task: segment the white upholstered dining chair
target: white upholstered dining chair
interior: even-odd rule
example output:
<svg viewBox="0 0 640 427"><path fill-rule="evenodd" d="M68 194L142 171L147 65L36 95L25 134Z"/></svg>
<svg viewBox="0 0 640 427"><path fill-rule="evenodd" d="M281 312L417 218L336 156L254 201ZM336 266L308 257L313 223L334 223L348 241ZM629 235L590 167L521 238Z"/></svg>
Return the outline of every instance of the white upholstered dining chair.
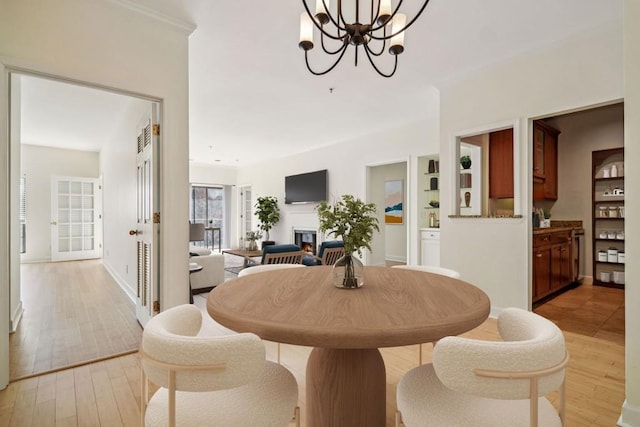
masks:
<svg viewBox="0 0 640 427"><path fill-rule="evenodd" d="M202 313L198 307L188 304L168 309L153 318L145 325L140 352L142 369L142 426L285 426L294 421L299 427L298 390L296 381L292 374L282 366L266 361L264 345L258 336L248 333L211 337L196 336L201 327ZM149 381L160 387L149 400Z"/></svg>
<svg viewBox="0 0 640 427"><path fill-rule="evenodd" d="M462 276L457 271L443 267L435 266L411 265L395 265L391 267L393 268L406 269L425 272L430 273L437 274L452 278L458 279ZM423 360L423 344L419 344L419 360L418 364L422 366Z"/></svg>
<svg viewBox="0 0 640 427"><path fill-rule="evenodd" d="M245 276L269 271L296 268L307 267L303 264L288 264L284 263L282 264L271 264L257 265L247 268L245 268L238 273L239 278ZM281 352L280 343L277 343L277 363L280 364L281 356Z"/></svg>
<svg viewBox="0 0 640 427"><path fill-rule="evenodd" d="M396 426L416 427L439 426L510 427L539 426L556 427L564 425L565 385L565 370L568 360L562 331L552 322L534 313L515 308L509 308L502 311L498 319L498 329L504 341L483 341L458 337L446 337L439 341L433 352L433 363L420 366L411 370L401 378L397 388L397 403ZM559 414L545 396L556 389L560 389L559 400Z"/></svg>
<svg viewBox="0 0 640 427"><path fill-rule="evenodd" d="M307 267L302 264L266 264L264 265L257 265L243 269L238 273L238 277L242 277L263 272L277 270L293 268Z"/></svg>

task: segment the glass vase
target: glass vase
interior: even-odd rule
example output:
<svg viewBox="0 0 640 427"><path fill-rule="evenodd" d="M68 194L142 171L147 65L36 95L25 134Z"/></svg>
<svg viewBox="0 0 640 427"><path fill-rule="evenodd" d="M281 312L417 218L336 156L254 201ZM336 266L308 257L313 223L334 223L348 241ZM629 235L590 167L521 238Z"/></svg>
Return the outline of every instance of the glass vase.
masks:
<svg viewBox="0 0 640 427"><path fill-rule="evenodd" d="M352 289L356 289L363 286L363 277L364 267L361 261L351 254L345 254L344 256L337 260L333 267L334 281L334 285L339 288Z"/></svg>

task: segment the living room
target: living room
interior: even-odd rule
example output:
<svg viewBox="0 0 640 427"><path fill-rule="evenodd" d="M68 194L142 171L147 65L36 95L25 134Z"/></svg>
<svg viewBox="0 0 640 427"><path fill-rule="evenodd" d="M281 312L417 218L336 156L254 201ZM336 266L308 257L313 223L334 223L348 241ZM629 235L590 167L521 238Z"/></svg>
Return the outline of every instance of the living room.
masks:
<svg viewBox="0 0 640 427"><path fill-rule="evenodd" d="M314 169L329 169L331 195L354 194L366 198L366 168L393 159L415 164L417 156L440 152L442 172L456 164L451 148L453 138L461 133L479 131L508 122L515 123L519 132L519 155L516 167L520 219L499 220L445 219L441 221L442 243L442 264L459 269L490 295L495 307L529 306L528 285L530 277L528 203L530 194L528 145L531 119L624 99L631 112L639 95L631 73L638 64L637 53L621 41L638 39L633 25L606 25L549 50L533 51L530 56L513 58L462 80L445 84L425 95L425 103L436 108L428 109L421 122L343 141L341 145L319 149L306 154L314 157ZM187 65L178 66L166 57L187 58L187 36L163 30L160 24L145 22L154 35L162 34L173 47L171 53L153 54L143 49L149 39L130 28L121 32L144 39L136 47L127 47L131 37L118 38L109 45L91 27L118 26L127 21L127 14L101 3L98 13L103 21L88 20L71 24L66 30L76 36L64 59L52 58L50 53L24 34L43 34L52 46L63 46L69 38L58 29L64 13L47 6L35 11L19 8L2 20L2 27L21 36L13 43L1 42L2 68L27 67L31 69L162 98L165 106L167 141L188 141ZM168 143L163 161L166 186L162 210L164 251L161 260L163 306L169 307L186 301L187 293L170 285L187 280L185 253L187 249L187 224L180 225L187 216L188 152L186 144ZM271 173L273 161L237 168L236 185L251 184L256 195L282 196L284 175L309 171L300 154L278 161L278 174ZM628 412L630 418L639 401L638 367L631 364L626 371ZM149 73L114 71L108 59L113 55L121 57ZM409 243L408 262L417 261L417 236L408 205ZM637 336L638 314L630 311L627 315L628 336ZM627 360L638 360L639 344L627 338ZM288 240L289 226L286 218L274 234L275 239ZM410 171L406 181L410 204L417 177ZM629 306L640 300L637 290L629 285L626 298ZM637 157L637 148L628 135L625 146L629 158ZM637 132L637 120L627 113L626 132ZM625 3L625 22L630 22L638 8ZM97 12L74 3L68 15L75 15L76 7L90 16ZM73 55L90 59L90 69L79 66ZM2 256L0 271L9 272L9 258ZM626 197L629 213L637 203L631 193ZM444 193L441 206L452 206L452 195ZM443 186L451 185L452 173L443 173ZM629 239L627 252L630 258L637 244ZM629 284L635 275L634 267L630 264L627 272ZM634 183L638 178L630 170L627 179ZM159 66L168 71L162 76L154 73ZM2 100L7 98L7 89L2 87ZM8 222L4 215L0 220L3 226ZM284 218L295 213L286 209ZM23 28L15 24L17 14ZM2 318L10 318L3 307ZM28 18L31 12L42 19ZM9 283L8 276L3 276L3 283ZM135 57L145 51L143 59ZM632 219L627 226L633 228Z"/></svg>

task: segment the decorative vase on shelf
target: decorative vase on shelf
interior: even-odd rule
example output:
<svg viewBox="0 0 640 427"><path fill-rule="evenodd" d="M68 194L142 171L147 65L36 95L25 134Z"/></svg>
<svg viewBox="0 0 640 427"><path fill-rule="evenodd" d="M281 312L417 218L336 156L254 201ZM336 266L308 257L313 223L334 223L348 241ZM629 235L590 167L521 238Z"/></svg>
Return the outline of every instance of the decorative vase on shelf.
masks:
<svg viewBox="0 0 640 427"><path fill-rule="evenodd" d="M463 169L468 169L470 168L472 163L471 158L470 156L466 155L465 155L460 158L460 162Z"/></svg>
<svg viewBox="0 0 640 427"><path fill-rule="evenodd" d="M466 191L464 195L465 202L465 206L468 207L470 206L471 194L469 191Z"/></svg>
<svg viewBox="0 0 640 427"><path fill-rule="evenodd" d="M351 254L345 254L344 256L337 260L333 266L334 284L337 288L354 289L362 287L364 283L363 279L364 267L360 260Z"/></svg>

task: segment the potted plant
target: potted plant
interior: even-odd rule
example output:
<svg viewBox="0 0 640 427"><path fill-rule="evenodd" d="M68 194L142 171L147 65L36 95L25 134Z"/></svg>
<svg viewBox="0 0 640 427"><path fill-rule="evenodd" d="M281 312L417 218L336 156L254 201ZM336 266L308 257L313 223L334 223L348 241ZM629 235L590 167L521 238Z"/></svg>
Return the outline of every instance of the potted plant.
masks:
<svg viewBox="0 0 640 427"><path fill-rule="evenodd" d="M470 168L472 163L471 161L471 157L468 155L464 155L460 157L460 164L462 165L463 169L468 169Z"/></svg>
<svg viewBox="0 0 640 427"><path fill-rule="evenodd" d="M262 233L259 231L247 231L246 234L246 240L249 241L249 245L248 250L252 251L256 251L257 249L257 245L256 241L262 238Z"/></svg>
<svg viewBox="0 0 640 427"><path fill-rule="evenodd" d="M266 239L263 243L263 247L268 244L272 244L275 242L270 241L269 232L272 227L280 220L280 212L277 201L277 198L272 196L265 196L263 197L258 197L255 207L256 211L255 212L260 223L258 227L261 230L265 232Z"/></svg>
<svg viewBox="0 0 640 427"><path fill-rule="evenodd" d="M345 255L334 264L335 286L346 288L357 288L363 285L362 276L363 266L360 260L352 255L357 252L362 257L362 249L371 250L370 244L372 240L374 231L379 231L378 219L375 215L376 211L375 204L371 203L367 204L351 195L343 195L341 199L332 206L325 201L320 202L316 209L319 217L319 230L335 236L344 242Z"/></svg>

